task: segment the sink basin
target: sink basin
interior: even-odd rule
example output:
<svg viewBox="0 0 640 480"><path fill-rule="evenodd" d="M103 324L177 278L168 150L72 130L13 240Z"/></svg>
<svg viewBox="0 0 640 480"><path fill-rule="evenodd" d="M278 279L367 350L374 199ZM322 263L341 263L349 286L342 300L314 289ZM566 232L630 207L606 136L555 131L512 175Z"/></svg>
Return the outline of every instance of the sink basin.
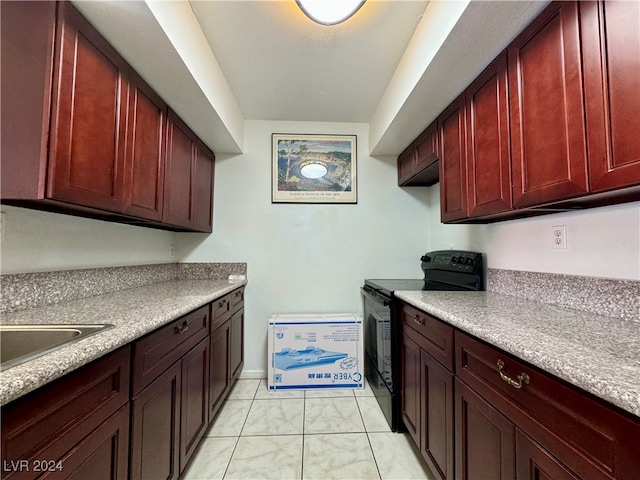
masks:
<svg viewBox="0 0 640 480"><path fill-rule="evenodd" d="M99 325L0 325L0 369L3 370L38 357L69 344L80 340L113 326L109 324L101 324Z"/></svg>

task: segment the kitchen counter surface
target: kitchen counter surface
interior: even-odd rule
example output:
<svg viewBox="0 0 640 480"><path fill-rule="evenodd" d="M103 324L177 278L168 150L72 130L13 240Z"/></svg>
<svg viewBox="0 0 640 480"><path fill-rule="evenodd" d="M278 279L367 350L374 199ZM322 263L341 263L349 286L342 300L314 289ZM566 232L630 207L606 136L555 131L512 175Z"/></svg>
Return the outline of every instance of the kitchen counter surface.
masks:
<svg viewBox="0 0 640 480"><path fill-rule="evenodd" d="M502 294L483 292L400 291L394 293L396 297L474 336L623 409L640 417L640 323L632 321L596 315Z"/></svg>
<svg viewBox="0 0 640 480"><path fill-rule="evenodd" d="M0 372L0 405L4 405L140 337L246 284L246 280L235 282L224 280L175 280L67 302L52 306L30 309L2 315L2 325L36 324L112 324L115 328L110 328L42 356Z"/></svg>

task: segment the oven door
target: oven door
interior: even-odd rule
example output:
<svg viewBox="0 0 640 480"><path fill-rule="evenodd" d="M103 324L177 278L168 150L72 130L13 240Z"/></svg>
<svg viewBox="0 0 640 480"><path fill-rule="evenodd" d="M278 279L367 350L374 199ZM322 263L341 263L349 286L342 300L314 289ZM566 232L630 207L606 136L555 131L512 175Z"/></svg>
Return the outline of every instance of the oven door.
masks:
<svg viewBox="0 0 640 480"><path fill-rule="evenodd" d="M392 365L391 336L391 304L390 299L368 286L364 286L362 290L364 301L365 351L375 369L383 380L389 390L393 392Z"/></svg>
<svg viewBox="0 0 640 480"><path fill-rule="evenodd" d="M398 396L394 390L393 340L394 342L392 300L366 285L361 290L363 299L365 347L365 375L372 390L392 430L396 431L399 427L397 409Z"/></svg>

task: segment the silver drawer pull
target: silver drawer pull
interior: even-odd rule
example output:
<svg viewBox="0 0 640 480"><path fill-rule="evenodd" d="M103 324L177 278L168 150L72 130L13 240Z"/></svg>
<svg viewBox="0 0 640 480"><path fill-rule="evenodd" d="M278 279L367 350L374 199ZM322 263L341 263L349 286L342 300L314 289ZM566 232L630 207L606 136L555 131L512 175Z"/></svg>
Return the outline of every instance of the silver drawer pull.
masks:
<svg viewBox="0 0 640 480"><path fill-rule="evenodd" d="M414 317L414 321L419 324L422 325L426 324L425 323L425 320L421 318L420 318L418 314L415 314Z"/></svg>
<svg viewBox="0 0 640 480"><path fill-rule="evenodd" d="M522 388L523 384L530 384L530 377L524 372L520 374L516 377L518 381L514 380L505 373L503 371L505 364L500 358L497 362L498 369L501 379L510 385L518 389Z"/></svg>
<svg viewBox="0 0 640 480"><path fill-rule="evenodd" d="M175 332L180 335L181 335L188 330L189 326L189 320L183 320L185 321L181 324L183 325L176 325L175 328Z"/></svg>

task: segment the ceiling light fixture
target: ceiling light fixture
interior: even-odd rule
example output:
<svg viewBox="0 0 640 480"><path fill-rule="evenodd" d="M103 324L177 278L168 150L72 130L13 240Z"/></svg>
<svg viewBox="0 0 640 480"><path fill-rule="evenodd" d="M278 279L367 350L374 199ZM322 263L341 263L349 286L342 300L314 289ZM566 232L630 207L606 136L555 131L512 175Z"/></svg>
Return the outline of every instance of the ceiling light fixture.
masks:
<svg viewBox="0 0 640 480"><path fill-rule="evenodd" d="M356 13L362 6L366 0L295 0L302 11L312 20L320 24L328 26L338 24L346 20Z"/></svg>

